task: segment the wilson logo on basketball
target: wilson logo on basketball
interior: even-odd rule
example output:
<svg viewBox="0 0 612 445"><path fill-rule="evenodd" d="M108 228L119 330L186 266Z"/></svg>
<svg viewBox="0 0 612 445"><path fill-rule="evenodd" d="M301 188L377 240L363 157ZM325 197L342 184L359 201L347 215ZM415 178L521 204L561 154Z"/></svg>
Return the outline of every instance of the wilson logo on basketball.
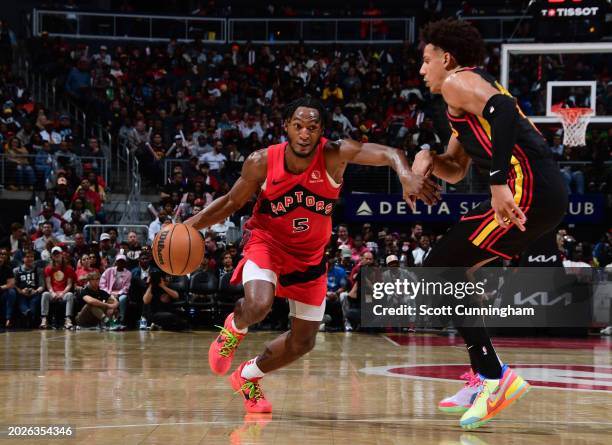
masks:
<svg viewBox="0 0 612 445"><path fill-rule="evenodd" d="M160 265L164 265L163 251L165 243L165 239L167 238L169 231L165 230L160 235L157 245L157 260Z"/></svg>

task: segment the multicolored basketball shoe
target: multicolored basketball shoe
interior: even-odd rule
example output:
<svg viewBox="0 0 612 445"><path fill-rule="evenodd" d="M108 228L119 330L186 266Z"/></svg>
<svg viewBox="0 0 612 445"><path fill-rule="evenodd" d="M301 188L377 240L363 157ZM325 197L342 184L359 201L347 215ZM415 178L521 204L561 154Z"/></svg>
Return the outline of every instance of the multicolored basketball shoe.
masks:
<svg viewBox="0 0 612 445"><path fill-rule="evenodd" d="M230 375L229 380L232 387L236 392L241 392L244 397L244 406L247 413L272 413L272 406L265 397L259 383L260 378L256 378L247 380L241 376L242 371L244 367L248 362L244 362Z"/></svg>
<svg viewBox="0 0 612 445"><path fill-rule="evenodd" d="M530 385L506 365L502 369L502 376L500 380L483 379L479 387L479 391L475 400L471 407L464 413L460 420L461 427L465 429L475 429L487 423L505 409L525 395L530 389Z"/></svg>
<svg viewBox="0 0 612 445"><path fill-rule="evenodd" d="M461 375L460 378L466 381L464 387L455 394L442 400L438 404L438 409L443 412L450 413L462 414L471 407L478 393L478 389L481 382L481 378L470 369L469 371Z"/></svg>
<svg viewBox="0 0 612 445"><path fill-rule="evenodd" d="M234 318L233 311L225 320L224 327L216 326L222 329L220 333L210 346L208 356L210 369L217 375L225 375L231 367L234 354L238 346L246 334L241 334L235 331L232 327L232 322Z"/></svg>

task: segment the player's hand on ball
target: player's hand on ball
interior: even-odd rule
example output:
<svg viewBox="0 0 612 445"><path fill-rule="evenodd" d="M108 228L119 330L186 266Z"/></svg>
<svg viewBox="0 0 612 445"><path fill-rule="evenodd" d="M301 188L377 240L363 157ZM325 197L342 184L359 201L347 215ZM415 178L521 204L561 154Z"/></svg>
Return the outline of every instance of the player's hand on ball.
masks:
<svg viewBox="0 0 612 445"><path fill-rule="evenodd" d="M511 224L515 224L521 231L525 231L526 217L523 212L514 201L514 197L510 189L507 185L504 184L500 185L491 185L491 192L492 196L491 201L491 206L495 213L495 217L501 228L508 228Z"/></svg>

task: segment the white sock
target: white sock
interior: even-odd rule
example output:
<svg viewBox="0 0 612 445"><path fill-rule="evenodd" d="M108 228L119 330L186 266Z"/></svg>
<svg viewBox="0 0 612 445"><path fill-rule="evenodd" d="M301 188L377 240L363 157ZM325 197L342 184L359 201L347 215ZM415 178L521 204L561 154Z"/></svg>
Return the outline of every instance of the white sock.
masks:
<svg viewBox="0 0 612 445"><path fill-rule="evenodd" d="M248 327L243 329L238 329L235 324L233 317L232 320L231 325L233 330L238 333L242 334L246 334L248 331Z"/></svg>
<svg viewBox="0 0 612 445"><path fill-rule="evenodd" d="M256 378L261 378L266 374L260 370L256 363L257 356L249 361L247 363L243 368L241 373L241 377L245 379L250 380Z"/></svg>

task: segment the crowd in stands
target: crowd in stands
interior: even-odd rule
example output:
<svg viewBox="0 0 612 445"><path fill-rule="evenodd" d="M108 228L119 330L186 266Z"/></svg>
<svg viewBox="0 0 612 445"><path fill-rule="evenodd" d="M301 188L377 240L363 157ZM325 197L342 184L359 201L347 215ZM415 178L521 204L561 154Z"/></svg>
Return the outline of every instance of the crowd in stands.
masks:
<svg viewBox="0 0 612 445"><path fill-rule="evenodd" d="M423 84L419 71L421 57L417 46L408 44L386 48L367 47L358 49L300 45L271 47L233 44L229 48L209 47L200 39L186 45L172 39L168 44L147 46L125 45L90 47L83 43L75 45L43 35L29 43L34 65L64 88L67 94L101 120L118 140L127 144L139 161L148 185L160 188L173 178L173 165L182 165L184 181L193 185L203 182L212 197L229 187L240 170L241 162L256 149L284 141L282 115L283 106L298 96L309 94L322 98L329 111L326 136L332 139L344 137L377 142L403 148L411 159L419 149L442 150L450 133L439 98L431 96ZM587 136L587 148L572 149L556 142L560 126L544 132L558 161L581 161L589 164L564 167L564 175L572 192L609 191L611 181L603 163L610 160L611 130L591 126ZM533 71L528 60L511 77L510 91L517 96L522 106L533 110L534 81L525 73ZM587 59L581 65L605 87L609 69L600 59ZM499 72L499 46L490 46L484 66L496 76ZM612 88L600 87L598 102L609 113ZM206 200L205 193L198 193L197 198ZM557 70L547 74L552 80Z"/></svg>
<svg viewBox="0 0 612 445"><path fill-rule="evenodd" d="M19 223L12 224L10 234L0 241L0 319L5 327L34 327L95 328L121 331L127 328L184 330L193 327L209 327L223 318L243 294L242 286L231 286L230 279L241 256L241 239L232 241L227 233L229 225L216 225L205 233L206 253L198 270L187 276L168 276L160 271L152 260L151 239L163 225L172 223L176 218L161 207L148 232L129 231L123 239L118 230L111 228L93 237L76 229L71 234L61 233L67 226L61 225L59 234L54 231L57 215L46 211L39 231L27 234ZM361 267L420 267L441 235L418 223L401 232L366 223L352 228L342 223L336 226L325 254L328 261L328 284L326 317L320 329L349 331L360 328ZM557 232L558 251L566 267L600 267L612 273L612 229L594 244L576 241L570 229L564 228ZM286 328L288 308L285 300L277 299L271 314L263 323L262 328ZM510 264L520 264L516 257ZM193 211L186 211L187 218Z"/></svg>

